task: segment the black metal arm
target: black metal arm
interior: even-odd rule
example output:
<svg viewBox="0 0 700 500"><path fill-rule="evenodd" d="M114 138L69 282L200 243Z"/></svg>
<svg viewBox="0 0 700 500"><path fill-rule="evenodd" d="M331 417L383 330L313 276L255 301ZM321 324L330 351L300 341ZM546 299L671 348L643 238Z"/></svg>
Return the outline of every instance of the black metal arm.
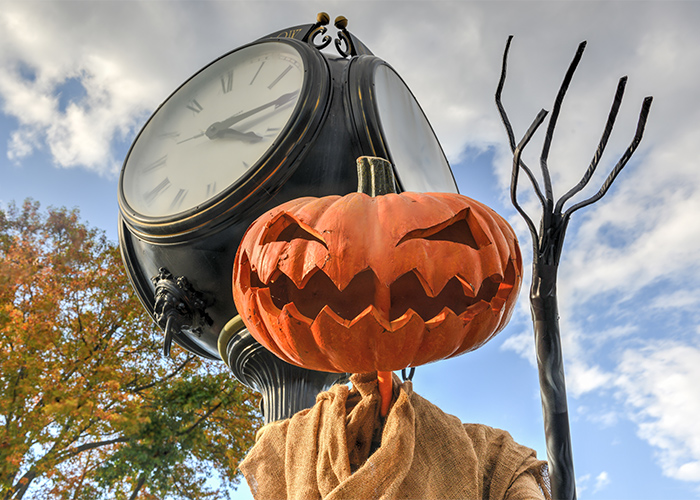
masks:
<svg viewBox="0 0 700 500"><path fill-rule="evenodd" d="M627 78L620 79L610 112L601 138L592 160L581 180L555 203L547 160L554 131L564 97L586 46L586 41L580 44L558 92L549 121L540 160L540 164L544 187L544 194L532 172L521 159L522 152L547 115L547 111L541 110L518 144L501 100L501 96L506 76L507 58L512 36L507 41L504 53L501 74L495 98L514 155L510 191L512 203L525 221L532 237L533 249L533 273L530 291L531 312L533 321L549 468L553 498L557 500L574 500L576 496L573 461L557 300L557 273L566 231L571 215L579 209L596 202L606 194L615 179L627 163L641 141L652 100L650 96L644 99L634 138L596 194L564 210L564 204L587 185L596 169L609 139L623 96ZM517 200L517 189L520 169L526 173L542 206L542 213L539 230Z"/></svg>

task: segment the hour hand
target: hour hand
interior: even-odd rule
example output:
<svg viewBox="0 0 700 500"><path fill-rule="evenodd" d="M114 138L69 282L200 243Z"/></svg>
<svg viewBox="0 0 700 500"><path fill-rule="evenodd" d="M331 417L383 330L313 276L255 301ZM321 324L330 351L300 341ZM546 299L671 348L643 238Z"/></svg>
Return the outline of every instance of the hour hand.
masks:
<svg viewBox="0 0 700 500"><path fill-rule="evenodd" d="M229 128L224 129L217 129L214 133L203 132L179 141L176 144L181 144L188 141L202 137L206 135L210 139L227 137L232 139L236 139L252 143L257 142L263 139L263 137L253 132L243 132Z"/></svg>
<svg viewBox="0 0 700 500"><path fill-rule="evenodd" d="M258 142L263 139L263 137L253 132L243 132L230 128L226 128L228 129L218 130L216 137L219 138L230 138L252 143Z"/></svg>

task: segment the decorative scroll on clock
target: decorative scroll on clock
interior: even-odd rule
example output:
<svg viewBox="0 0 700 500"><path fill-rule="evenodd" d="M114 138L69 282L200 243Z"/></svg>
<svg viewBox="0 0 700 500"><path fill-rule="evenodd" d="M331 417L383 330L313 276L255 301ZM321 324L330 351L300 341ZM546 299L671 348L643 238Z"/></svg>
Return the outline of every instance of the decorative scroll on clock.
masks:
<svg viewBox="0 0 700 500"><path fill-rule="evenodd" d="M262 38L291 38L303 41L308 43L316 49L321 50L329 46L333 38L327 34L328 28L326 27L330 22L330 16L324 12L320 12L317 16L317 20L315 24L300 25L275 32ZM367 46L347 30L348 20L343 16L338 16L334 21L334 25L338 30L335 46L339 54L346 59L360 55L373 55Z"/></svg>

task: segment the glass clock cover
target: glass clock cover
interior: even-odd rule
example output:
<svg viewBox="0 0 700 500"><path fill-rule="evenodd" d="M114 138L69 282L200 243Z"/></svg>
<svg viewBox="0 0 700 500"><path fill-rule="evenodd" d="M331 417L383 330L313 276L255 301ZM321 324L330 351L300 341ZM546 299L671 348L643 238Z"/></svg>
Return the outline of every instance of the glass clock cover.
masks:
<svg viewBox="0 0 700 500"><path fill-rule="evenodd" d="M374 96L380 123L384 136L383 141L394 165L402 188L407 191L423 192L430 191L456 191L455 181L448 163L432 128L415 98L403 81L388 65L380 64L374 68Z"/></svg>
<svg viewBox="0 0 700 500"><path fill-rule="evenodd" d="M369 55L356 57L350 64L348 80L349 101L351 105L352 119L359 140L360 154L384 157L392 162L400 188L405 191L426 192L458 192L451 169L431 126L416 99L399 75L382 59Z"/></svg>

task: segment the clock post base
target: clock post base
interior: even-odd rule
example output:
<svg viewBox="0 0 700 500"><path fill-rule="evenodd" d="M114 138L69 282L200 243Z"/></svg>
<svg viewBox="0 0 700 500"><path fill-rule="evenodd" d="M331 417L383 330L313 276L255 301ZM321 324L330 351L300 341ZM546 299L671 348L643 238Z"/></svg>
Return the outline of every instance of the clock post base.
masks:
<svg viewBox="0 0 700 500"><path fill-rule="evenodd" d="M348 375L344 373L331 373L305 369L285 362L278 358L254 339L238 316L228 323L219 337L219 350L223 360L229 367L232 373L240 382L263 395L261 408L265 424L292 417L295 413L313 406L319 393L329 389L334 384L348 382Z"/></svg>

